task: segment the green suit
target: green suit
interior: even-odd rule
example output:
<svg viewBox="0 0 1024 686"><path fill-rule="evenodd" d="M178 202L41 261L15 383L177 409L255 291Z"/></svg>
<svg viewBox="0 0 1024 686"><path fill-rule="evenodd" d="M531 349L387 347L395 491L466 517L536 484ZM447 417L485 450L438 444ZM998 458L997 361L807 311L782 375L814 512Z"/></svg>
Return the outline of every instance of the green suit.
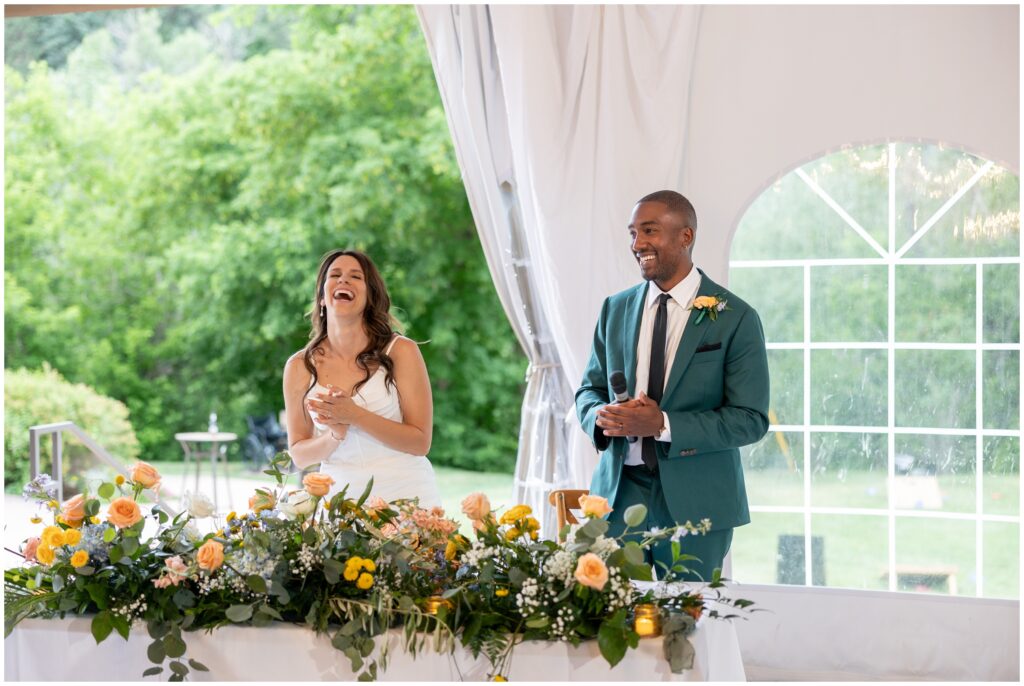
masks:
<svg viewBox="0 0 1024 686"><path fill-rule="evenodd" d="M750 522L739 448L760 440L768 430L769 378L764 336L758 315L750 306L703 275L697 295L725 298L730 309L720 312L714 322L706 314L700 324L694 324L701 311L692 309L665 385L660 407L668 414L672 443L656 442L659 467L657 475L671 517L678 523L710 518L713 531L730 529ZM635 396L637 345L648 284L643 283L605 299L596 328L591 355L575 397L578 416L584 429L602 453L591 483L590 492L606 497L614 505L623 476L623 462L629 449L625 438L606 438L595 423L598 409L613 397L608 380L612 370L624 370L631 398Z"/></svg>

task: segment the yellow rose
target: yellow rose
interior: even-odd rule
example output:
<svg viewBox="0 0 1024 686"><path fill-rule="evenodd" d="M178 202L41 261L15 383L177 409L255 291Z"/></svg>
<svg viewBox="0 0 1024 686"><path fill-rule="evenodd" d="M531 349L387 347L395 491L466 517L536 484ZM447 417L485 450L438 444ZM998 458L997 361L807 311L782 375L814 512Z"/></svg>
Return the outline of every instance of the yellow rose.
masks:
<svg viewBox="0 0 1024 686"><path fill-rule="evenodd" d="M67 500L63 505L61 511L61 515L69 526L79 526L85 517L85 496L82 494L78 494Z"/></svg>
<svg viewBox="0 0 1024 686"><path fill-rule="evenodd" d="M55 555L53 549L48 546L42 544L37 547L35 553L36 559L41 563L45 565L50 565L54 561Z"/></svg>
<svg viewBox="0 0 1024 686"><path fill-rule="evenodd" d="M366 590L373 586L373 576L368 573L363 573L359 575L356 585L359 589Z"/></svg>
<svg viewBox="0 0 1024 686"><path fill-rule="evenodd" d="M500 588L496 589L495 594L498 597L504 597L509 595L509 589L507 588Z"/></svg>
<svg viewBox="0 0 1024 686"><path fill-rule="evenodd" d="M692 307L697 309L712 308L717 305L717 299L712 296L701 296L694 299Z"/></svg>
<svg viewBox="0 0 1024 686"><path fill-rule="evenodd" d="M199 549L196 554L196 562L200 568L210 571L214 571L223 565L224 559L223 545L219 542L211 539L206 541Z"/></svg>
<svg viewBox="0 0 1024 686"><path fill-rule="evenodd" d="M514 527L509 529L506 533L506 540L511 541L519 537L523 533L517 528Z"/></svg>
<svg viewBox="0 0 1024 686"><path fill-rule="evenodd" d="M310 495L320 497L327 495L331 487L335 482L333 478L325 473L315 472L306 475L303 479L303 484L304 488Z"/></svg>
<svg viewBox="0 0 1024 686"><path fill-rule="evenodd" d="M134 466L131 473L131 479L136 483L151 489L159 486L161 479L160 473L151 465L142 461L138 461Z"/></svg>
<svg viewBox="0 0 1024 686"><path fill-rule="evenodd" d="M453 560L457 553L457 546L453 541L449 540L446 545L445 552L445 559L449 561Z"/></svg>
<svg viewBox="0 0 1024 686"><path fill-rule="evenodd" d="M485 494L478 492L469 495L461 501L461 507L462 511L470 520L477 521L482 521L491 513L491 506L489 500Z"/></svg>
<svg viewBox="0 0 1024 686"><path fill-rule="evenodd" d="M47 526L42 530L41 538L43 545L52 548L57 548L65 544L65 538L63 530L57 526Z"/></svg>
<svg viewBox="0 0 1024 686"><path fill-rule="evenodd" d="M82 537L81 531L74 529L69 529L64 532L64 541L65 545L73 546L78 544Z"/></svg>
<svg viewBox="0 0 1024 686"><path fill-rule="evenodd" d="M540 528L540 524L538 520L531 516L529 516L524 519L522 523L525 530L529 532L537 532Z"/></svg>
<svg viewBox="0 0 1024 686"><path fill-rule="evenodd" d="M523 503L508 510L499 520L501 524L511 524L533 513L531 508Z"/></svg>
<svg viewBox="0 0 1024 686"><path fill-rule="evenodd" d="M596 555L592 553L586 553L580 557L574 575L577 581L583 585L593 588L599 591L603 589L608 580L608 570L604 562Z"/></svg>
<svg viewBox="0 0 1024 686"><path fill-rule="evenodd" d="M142 520L142 514L139 507L135 501L130 498L124 497L120 497L112 501L108 509L107 520L120 529L129 527Z"/></svg>
<svg viewBox="0 0 1024 686"><path fill-rule="evenodd" d="M595 495L584 495L579 498L579 504L584 515L590 517L601 517L613 511L606 498Z"/></svg>
<svg viewBox="0 0 1024 686"><path fill-rule="evenodd" d="M84 566L88 561L89 557L87 552L84 550L78 550L71 556L70 561L71 565L76 568Z"/></svg>

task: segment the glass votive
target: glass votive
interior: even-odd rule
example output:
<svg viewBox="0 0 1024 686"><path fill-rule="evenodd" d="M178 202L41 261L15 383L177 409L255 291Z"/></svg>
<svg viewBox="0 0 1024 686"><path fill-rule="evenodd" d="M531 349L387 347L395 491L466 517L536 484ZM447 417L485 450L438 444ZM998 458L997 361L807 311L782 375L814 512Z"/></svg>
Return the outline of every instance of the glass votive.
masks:
<svg viewBox="0 0 1024 686"><path fill-rule="evenodd" d="M662 631L660 609L656 604L650 603L643 603L636 606L634 610L634 618L633 623L635 632L642 638L648 638L660 636Z"/></svg>
<svg viewBox="0 0 1024 686"><path fill-rule="evenodd" d="M427 614L434 615L438 614L441 607L446 607L451 609L452 605L450 601L439 595L433 595L425 599L424 610Z"/></svg>

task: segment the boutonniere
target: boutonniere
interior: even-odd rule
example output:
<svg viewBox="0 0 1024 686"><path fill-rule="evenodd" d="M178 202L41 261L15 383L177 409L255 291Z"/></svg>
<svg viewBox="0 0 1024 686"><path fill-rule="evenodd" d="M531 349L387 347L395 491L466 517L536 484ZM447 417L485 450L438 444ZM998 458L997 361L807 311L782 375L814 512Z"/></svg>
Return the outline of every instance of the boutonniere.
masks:
<svg viewBox="0 0 1024 686"><path fill-rule="evenodd" d="M689 309L695 309L700 310L700 313L694 322L695 325L699 325L706 315L713 321L717 320L718 313L729 309L727 300L720 294L696 297Z"/></svg>

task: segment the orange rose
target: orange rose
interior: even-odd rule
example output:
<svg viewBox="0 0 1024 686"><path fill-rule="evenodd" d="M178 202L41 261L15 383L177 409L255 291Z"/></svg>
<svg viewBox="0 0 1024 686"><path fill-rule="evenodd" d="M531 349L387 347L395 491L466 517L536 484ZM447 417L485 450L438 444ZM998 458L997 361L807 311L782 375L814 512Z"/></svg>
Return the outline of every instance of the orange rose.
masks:
<svg viewBox="0 0 1024 686"><path fill-rule="evenodd" d="M272 510L277 505L275 495L271 492L264 489L257 489L254 495L250 497L248 502L250 510L255 513L265 510Z"/></svg>
<svg viewBox="0 0 1024 686"><path fill-rule="evenodd" d="M461 503L461 508L463 513L468 517L475 522L484 520L491 513L491 505L486 495L479 492L468 495Z"/></svg>
<svg viewBox="0 0 1024 686"><path fill-rule="evenodd" d="M67 500L62 506L61 515L69 526L79 527L85 517L85 496L82 494L78 494Z"/></svg>
<svg viewBox="0 0 1024 686"><path fill-rule="evenodd" d="M303 479L303 485L305 489L310 495L320 497L327 495L331 487L335 482L333 478L323 473L315 472L306 475Z"/></svg>
<svg viewBox="0 0 1024 686"><path fill-rule="evenodd" d="M204 543L197 552L196 557L196 561L199 567L210 571L214 571L223 565L224 559L223 545L219 542L211 539Z"/></svg>
<svg viewBox="0 0 1024 686"><path fill-rule="evenodd" d="M142 461L138 461L134 466L132 470L131 477L132 481L141 485L146 488L155 488L160 485L161 475L152 465Z"/></svg>
<svg viewBox="0 0 1024 686"><path fill-rule="evenodd" d="M603 589L608 580L608 570L604 562L596 555L592 553L586 553L580 557L574 575L577 581L583 585L593 588L599 591Z"/></svg>
<svg viewBox="0 0 1024 686"><path fill-rule="evenodd" d="M36 537L32 537L27 540L23 550L23 554L25 561L30 562L36 561L36 552L40 544L40 538Z"/></svg>
<svg viewBox="0 0 1024 686"><path fill-rule="evenodd" d="M126 497L120 497L112 501L108 509L107 520L113 524L118 528L122 529L133 525L142 519L142 514L139 507L135 501Z"/></svg>
<svg viewBox="0 0 1024 686"><path fill-rule="evenodd" d="M584 495L579 498L579 504L584 515L590 517L601 517L613 511L606 498L595 495Z"/></svg>

